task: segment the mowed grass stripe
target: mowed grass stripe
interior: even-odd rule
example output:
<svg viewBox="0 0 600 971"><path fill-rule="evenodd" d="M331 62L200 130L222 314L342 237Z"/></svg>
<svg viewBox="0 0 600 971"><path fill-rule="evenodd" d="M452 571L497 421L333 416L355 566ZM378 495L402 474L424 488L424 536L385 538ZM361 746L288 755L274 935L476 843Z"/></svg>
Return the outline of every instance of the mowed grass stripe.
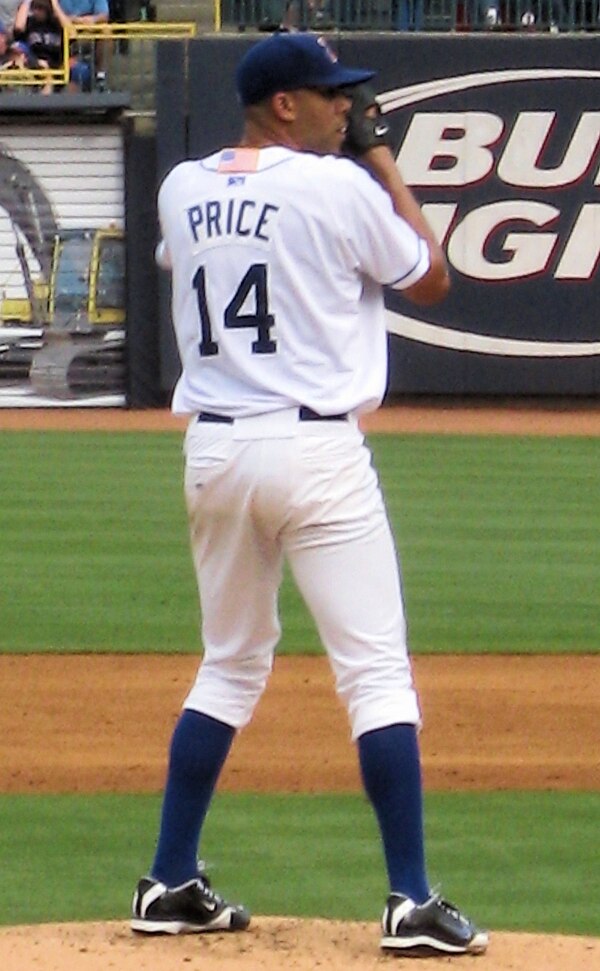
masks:
<svg viewBox="0 0 600 971"><path fill-rule="evenodd" d="M600 440L592 438L487 437L374 435L370 437L401 556L411 644L413 652L598 652L600 640L600 507L597 500ZM181 436L177 433L3 432L1 438L2 454L0 650L6 652L56 651L193 652L198 651L198 613L181 488ZM321 648L312 622L288 574L280 596L284 634L280 650L286 653L318 653Z"/></svg>
<svg viewBox="0 0 600 971"><path fill-rule="evenodd" d="M499 793L431 793L426 796L426 824L430 880L482 924L497 929L600 935L600 915L595 904L600 894L600 877L596 851L600 793L503 792ZM371 809L358 795L283 795L219 794L209 815L201 850L216 886L227 896L244 901L257 914L281 914L378 921L387 891L382 858ZM0 796L0 869L3 875L0 924L127 918L134 884L150 865L159 816L160 797L143 795L63 796Z"/></svg>

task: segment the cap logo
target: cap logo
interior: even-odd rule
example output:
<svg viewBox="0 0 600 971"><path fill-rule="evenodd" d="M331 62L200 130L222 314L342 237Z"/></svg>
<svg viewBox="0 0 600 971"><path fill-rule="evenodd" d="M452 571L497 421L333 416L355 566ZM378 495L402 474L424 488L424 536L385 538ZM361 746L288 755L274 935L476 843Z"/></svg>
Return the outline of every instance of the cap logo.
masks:
<svg viewBox="0 0 600 971"><path fill-rule="evenodd" d="M317 39L317 43L321 46L329 59L332 63L336 63L339 60L336 54L331 48L323 36L319 36Z"/></svg>

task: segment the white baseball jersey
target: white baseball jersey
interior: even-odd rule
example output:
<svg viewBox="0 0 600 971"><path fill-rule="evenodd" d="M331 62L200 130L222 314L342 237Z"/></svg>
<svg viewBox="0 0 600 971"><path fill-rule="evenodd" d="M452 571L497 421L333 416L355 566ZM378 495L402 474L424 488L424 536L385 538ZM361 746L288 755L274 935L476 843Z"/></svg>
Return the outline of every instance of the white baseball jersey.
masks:
<svg viewBox="0 0 600 971"><path fill-rule="evenodd" d="M173 397L173 411L181 415L205 410L240 418L304 404L322 415L373 410L381 403L388 374L382 283L401 290L417 282L430 268L428 245L394 212L390 197L366 171L350 160L273 147L263 149L225 149L204 159L180 163L164 179L158 199L160 221L165 247L161 260L172 263L172 315L183 370Z"/></svg>

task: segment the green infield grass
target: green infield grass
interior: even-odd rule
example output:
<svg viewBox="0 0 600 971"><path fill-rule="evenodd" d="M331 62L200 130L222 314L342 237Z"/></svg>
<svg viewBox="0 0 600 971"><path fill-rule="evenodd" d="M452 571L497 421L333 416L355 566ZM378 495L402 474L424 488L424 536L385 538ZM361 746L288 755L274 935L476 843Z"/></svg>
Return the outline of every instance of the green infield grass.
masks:
<svg viewBox="0 0 600 971"><path fill-rule="evenodd" d="M600 646L600 508L598 501L599 438L570 438L388 435L370 437L401 556L411 645L414 652L499 652L506 653L597 652ZM198 650L198 612L181 489L181 436L177 433L30 432L2 432L2 502L0 507L2 594L0 609L0 652L194 652ZM284 653L313 653L321 651L314 627L288 575L284 582L281 599Z"/></svg>
<svg viewBox="0 0 600 971"><path fill-rule="evenodd" d="M430 880L481 924L497 929L600 935L600 872L597 847L597 821L600 815L600 793L430 793L425 797ZM255 914L311 916L378 921L387 891L380 848L371 811L364 799L356 795L243 795L219 794L208 817L202 851L215 884L227 897L245 902ZM156 795L48 796L5 796L0 796L0 871L2 875L0 922L4 925L68 920L127 919L134 884L150 865L161 802Z"/></svg>

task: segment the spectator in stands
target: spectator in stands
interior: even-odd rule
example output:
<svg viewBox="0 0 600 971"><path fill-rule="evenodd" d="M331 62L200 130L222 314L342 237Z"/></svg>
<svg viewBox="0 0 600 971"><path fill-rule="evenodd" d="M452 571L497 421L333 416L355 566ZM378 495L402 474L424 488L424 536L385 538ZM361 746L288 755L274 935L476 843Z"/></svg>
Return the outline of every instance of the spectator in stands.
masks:
<svg viewBox="0 0 600 971"><path fill-rule="evenodd" d="M469 18L464 22L469 24L473 28L479 28L485 30L491 30L502 27L502 15L500 11L500 0L472 0L466 6L465 14Z"/></svg>
<svg viewBox="0 0 600 971"><path fill-rule="evenodd" d="M17 11L14 27L14 37L25 42L37 60L39 66L57 70L62 66L64 57L64 31L69 27L71 20L64 12L58 0L23 0ZM89 69L88 65L70 59L70 70L69 89L75 91L89 87ZM44 93L48 93L54 88L50 82L44 89Z"/></svg>
<svg viewBox="0 0 600 971"><path fill-rule="evenodd" d="M392 0L392 23L393 29L400 31L422 31L424 23L424 4L423 0Z"/></svg>
<svg viewBox="0 0 600 971"><path fill-rule="evenodd" d="M308 26L310 18L310 11L312 8L312 0L286 0L284 8L284 11L279 30L283 32L294 32L301 29L306 30Z"/></svg>
<svg viewBox="0 0 600 971"><path fill-rule="evenodd" d="M109 7L108 0L62 0L62 6L64 11L69 17L72 23L91 26L109 22ZM104 90L106 85L106 74L105 67L107 42L100 41L95 44L92 58L95 71L95 85L97 89Z"/></svg>
<svg viewBox="0 0 600 971"><path fill-rule="evenodd" d="M14 38L25 42L38 60L48 67L53 69L61 67L63 57L64 29L69 26L69 20L63 12L57 0L23 0L17 10L13 28Z"/></svg>
<svg viewBox="0 0 600 971"><path fill-rule="evenodd" d="M307 30L312 30L316 31L331 28L333 24L333 17L330 0L285 0L283 13L279 27L273 27L272 22L281 6L274 0L263 4L262 8L263 18L266 13L268 16L259 24L259 29L275 29L279 32L293 32ZM350 8L347 8L346 14L350 14Z"/></svg>
<svg viewBox="0 0 600 971"><path fill-rule="evenodd" d="M42 78L45 65L39 61L31 51L26 43L21 40L15 40L1 21L0 24L0 68L1 86L13 86L10 77L11 70L42 70ZM42 94L50 93L51 87L46 81L40 88L35 84L31 86L36 90L41 90Z"/></svg>
<svg viewBox="0 0 600 971"><path fill-rule="evenodd" d="M0 68L25 68L37 66L37 62L26 44L21 41L15 40L12 31L9 30L4 23L0 21Z"/></svg>
<svg viewBox="0 0 600 971"><path fill-rule="evenodd" d="M37 61L33 58L29 49L23 42L11 40L9 34L3 33L0 36L0 69L13 68L26 69L38 66Z"/></svg>
<svg viewBox="0 0 600 971"><path fill-rule="evenodd" d="M562 0L544 0L533 3L533 0L525 0L521 2L508 3L508 23L514 23L519 29L534 30L547 29L552 33L558 33L560 29L565 27L567 21L566 12L563 6Z"/></svg>
<svg viewBox="0 0 600 971"><path fill-rule="evenodd" d="M479 16L480 20L479 25L487 29L493 29L501 26L501 17L499 5L499 0L479 0Z"/></svg>

